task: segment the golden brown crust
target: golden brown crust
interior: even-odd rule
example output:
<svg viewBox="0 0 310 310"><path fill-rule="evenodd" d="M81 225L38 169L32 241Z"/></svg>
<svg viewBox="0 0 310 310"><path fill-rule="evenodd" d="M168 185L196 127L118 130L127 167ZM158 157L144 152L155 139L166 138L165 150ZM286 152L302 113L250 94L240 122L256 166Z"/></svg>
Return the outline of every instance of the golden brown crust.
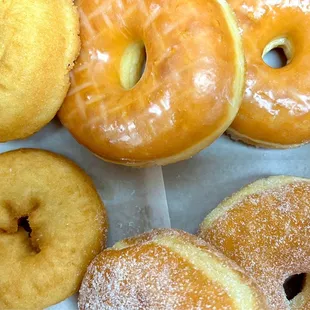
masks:
<svg viewBox="0 0 310 310"><path fill-rule="evenodd" d="M310 68L310 44L309 40L310 18L309 1L277 1L255 0L227 0L236 13L242 37L247 66L245 82L246 86L241 106L238 113L231 126L235 138L249 144L261 147L282 149L296 147L309 142L310 138L309 124L310 120L310 110L308 97L310 86L308 75ZM281 68L272 68L264 62L264 56L275 48L282 48L288 62Z"/></svg>
<svg viewBox="0 0 310 310"><path fill-rule="evenodd" d="M104 251L98 255L89 267L80 289L79 306L80 310L115 309L154 309L161 310L168 309L172 310L177 309L181 310L214 308L219 310L226 309L262 310L267 309L264 298L253 284L237 266L202 240L185 232L168 229L160 229L121 241L112 248Z"/></svg>
<svg viewBox="0 0 310 310"><path fill-rule="evenodd" d="M82 18L81 28L82 50L76 66L72 73L72 87L59 113L60 120L70 131L76 139L104 160L130 166L164 165L189 158L209 145L224 132L233 120L239 108L244 86L244 58L241 41L234 14L226 2L222 0L174 1L169 2L148 0L138 1L101 1L87 0L77 2ZM142 77L136 85L128 90L122 89L120 72L123 54L129 47L144 41L147 57L146 67Z"/></svg>
<svg viewBox="0 0 310 310"><path fill-rule="evenodd" d="M0 22L1 26L0 47L0 142L24 138L36 132L49 122L55 115L63 102L69 87L69 73L80 50L79 29L79 16L72 0L60 0L56 1L44 0L31 1L27 0L0 1Z"/></svg>
<svg viewBox="0 0 310 310"><path fill-rule="evenodd" d="M41 309L61 301L77 291L88 264L105 246L107 235L107 218L104 206L99 197L90 178L75 164L62 156L46 151L31 149L23 149L0 154L0 249L0 309L12 310L19 309ZM32 231L29 237L25 230L18 226L20 219L27 216Z"/></svg>
<svg viewBox="0 0 310 310"><path fill-rule="evenodd" d="M205 240L212 243L215 247L233 260L250 274L268 298L271 309L291 309L283 288L284 281L291 275L310 272L310 246L309 242L310 226L309 206L310 202L310 180L301 178L286 176L277 176L257 181L247 186L224 201L206 217L200 228L200 236ZM309 293L301 296L292 304L296 304L307 301Z"/></svg>

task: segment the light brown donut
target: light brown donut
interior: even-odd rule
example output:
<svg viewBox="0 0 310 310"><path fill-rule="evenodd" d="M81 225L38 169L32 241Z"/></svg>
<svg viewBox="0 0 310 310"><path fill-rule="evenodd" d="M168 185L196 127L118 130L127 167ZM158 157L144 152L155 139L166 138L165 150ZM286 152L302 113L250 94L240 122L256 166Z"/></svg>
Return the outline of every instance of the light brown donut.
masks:
<svg viewBox="0 0 310 310"><path fill-rule="evenodd" d="M209 242L247 271L258 284L268 298L270 309L281 310L286 310L291 308L283 287L286 279L295 274L310 273L310 180L300 178L284 176L277 176L257 181L249 185L221 203L217 208L210 213L201 225L200 237ZM303 295L303 300L299 304L307 302L308 293ZM296 300L294 309L304 310L308 308L299 308Z"/></svg>
<svg viewBox="0 0 310 310"><path fill-rule="evenodd" d="M104 251L96 257L89 267L80 289L79 304L79 310L119 310L123 309L130 310L168 310L216 309L221 310L227 309L234 310L261 310L266 309L265 298L261 295L256 287L237 266L202 240L184 232L173 230L155 230L151 232L119 242L112 248Z"/></svg>
<svg viewBox="0 0 310 310"><path fill-rule="evenodd" d="M229 135L235 140L240 140L245 143L259 147L283 149L297 147L310 142L310 111L309 100L310 84L309 80L310 64L310 0L227 0L236 13L242 35L247 66L245 92L239 112L228 130ZM269 67L263 60L267 53L276 48L282 49L286 57L286 66L277 69Z"/></svg>
<svg viewBox="0 0 310 310"><path fill-rule="evenodd" d="M105 246L107 230L107 219L105 209L89 177L78 167L72 162L58 155L41 150L25 149L5 153L0 155L0 309L10 310L31 309L41 309L57 303L75 293L78 289L88 265L91 261ZM27 216L32 231L30 235L19 225L24 221Z"/></svg>
<svg viewBox="0 0 310 310"><path fill-rule="evenodd" d="M77 11L72 0L12 0L8 1L0 1L0 128L0 142L24 138L36 132L49 122L56 114L62 103L69 87L69 78L68 74L71 69L80 49L79 35L79 21Z"/></svg>
<svg viewBox="0 0 310 310"><path fill-rule="evenodd" d="M80 56L71 75L72 85L67 97L58 114L62 123L80 143L104 160L124 165L137 166L165 165L189 158L209 145L227 129L237 114L243 94L244 80L244 58L241 40L233 11L225 0L95 0L76 0L81 16L81 33L82 47ZM144 45L147 54L144 74L139 81L144 50Z"/></svg>

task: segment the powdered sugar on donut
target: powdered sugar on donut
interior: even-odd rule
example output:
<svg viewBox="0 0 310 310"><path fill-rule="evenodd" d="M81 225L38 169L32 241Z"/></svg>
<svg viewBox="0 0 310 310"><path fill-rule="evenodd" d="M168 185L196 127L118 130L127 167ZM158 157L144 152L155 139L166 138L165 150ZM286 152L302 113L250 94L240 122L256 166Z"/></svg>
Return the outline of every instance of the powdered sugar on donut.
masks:
<svg viewBox="0 0 310 310"><path fill-rule="evenodd" d="M187 294L194 294L201 296L195 306L197 310L204 309L205 300L203 292L198 290L195 291L196 286L191 285L188 275L195 273L195 269L188 267L182 270L183 278L181 282L175 280L181 270L176 263L172 263L168 257L174 254L163 248L159 249L153 248L147 255L134 259L132 251L124 252L117 260L109 259L104 259L104 266L99 266L95 263L90 266L88 273L92 282L85 281L81 289L79 303L80 309L88 309L95 310L104 309L111 310L116 309L120 310L139 309L161 310L168 309L181 309L187 302ZM209 297L209 309L216 309L216 300L220 300L221 296L216 297L210 294ZM159 256L163 257L166 253L166 263L163 264L163 259L159 260ZM220 290L220 294L226 295L225 291ZM230 309L228 306L221 309Z"/></svg>
<svg viewBox="0 0 310 310"><path fill-rule="evenodd" d="M237 266L232 265L225 257L215 252L199 239L184 233L171 230L157 230L140 236L120 242L113 248L102 252L89 267L80 289L79 308L85 310L111 310L115 309L122 310L148 309L152 310L177 309L193 309L198 310L203 309L232 310L238 304L237 309L264 309L258 298L257 290L239 270ZM212 268L216 271L207 273Z"/></svg>
<svg viewBox="0 0 310 310"><path fill-rule="evenodd" d="M265 181L265 188L235 201L234 196L223 203L220 208L227 208L227 212L224 213L208 226L202 229L201 235L205 240L209 241L225 254L234 260L256 280L265 294L269 297L271 309L289 309L289 304L286 299L283 287L284 282L290 275L310 272L310 182L299 180L294 180L290 183L273 187L277 178L272 178ZM256 183L242 191L252 190ZM268 183L272 188L268 190Z"/></svg>

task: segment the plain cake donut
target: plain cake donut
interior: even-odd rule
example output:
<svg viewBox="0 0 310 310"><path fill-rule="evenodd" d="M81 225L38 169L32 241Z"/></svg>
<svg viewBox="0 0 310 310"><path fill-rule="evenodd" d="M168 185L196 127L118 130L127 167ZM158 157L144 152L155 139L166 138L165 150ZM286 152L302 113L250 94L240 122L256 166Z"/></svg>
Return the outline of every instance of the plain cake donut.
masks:
<svg viewBox="0 0 310 310"><path fill-rule="evenodd" d="M257 146L271 148L287 148L299 146L310 141L310 107L309 103L310 83L309 77L310 67L310 1L297 1L279 0L275 1L259 0L227 0L236 13L242 34L247 67L245 94L238 114L228 132L234 139ZM287 65L277 69L269 67L262 58L273 48L282 48L287 57Z"/></svg>
<svg viewBox="0 0 310 310"><path fill-rule="evenodd" d="M80 10L82 50L71 76L72 85L68 95L59 113L60 120L70 131L75 138L102 159L124 165L141 166L156 164L167 164L188 158L207 146L225 131L237 113L242 95L244 83L244 59L241 41L234 15L225 0L118 0L77 0L76 4ZM139 81L145 51L146 55L145 71Z"/></svg>
<svg viewBox="0 0 310 310"><path fill-rule="evenodd" d="M78 167L72 162L56 154L40 150L25 149L0 154L0 309L10 310L25 309L42 309L65 299L77 291L89 263L105 247L107 228L107 219L104 207L89 177Z"/></svg>
<svg viewBox="0 0 310 310"><path fill-rule="evenodd" d="M77 11L72 0L38 0L34 1L24 0L10 0L8 1L0 1L0 130L0 142L5 142L10 140L26 138L39 130L55 116L65 97L69 87L69 73L78 54L80 46L79 33L79 20Z"/></svg>
<svg viewBox="0 0 310 310"><path fill-rule="evenodd" d="M172 230L155 230L148 233L119 242L112 248L104 251L96 257L89 267L82 283L79 295L79 310L86 310L122 309L174 310L211 309L221 310L228 309L233 310L237 309L244 310L261 310L266 309L265 299L245 274L233 263L202 240L196 237L180 231Z"/></svg>
<svg viewBox="0 0 310 310"><path fill-rule="evenodd" d="M200 237L209 242L220 251L233 260L247 272L258 284L268 298L270 309L281 310L291 309L290 304L286 297L283 285L288 278L297 274L310 273L310 214L309 210L310 204L310 180L295 177L277 176L257 181L238 192L220 204L202 223L200 231ZM303 291L291 303L296 305L294 309L307 310L303 307L297 308L298 304L305 304L309 299L309 288L307 293Z"/></svg>

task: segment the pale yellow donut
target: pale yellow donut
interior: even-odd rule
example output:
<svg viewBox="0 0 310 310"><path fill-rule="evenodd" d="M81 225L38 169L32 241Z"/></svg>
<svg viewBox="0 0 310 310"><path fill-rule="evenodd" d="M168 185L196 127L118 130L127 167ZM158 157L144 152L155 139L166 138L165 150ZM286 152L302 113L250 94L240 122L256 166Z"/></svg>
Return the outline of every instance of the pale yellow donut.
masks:
<svg viewBox="0 0 310 310"><path fill-rule="evenodd" d="M78 54L80 46L79 41L79 24L77 11L72 0L10 0L8 1L0 1L0 134L0 142L24 138L39 130L53 118L63 101L69 87L69 79L68 74Z"/></svg>
<svg viewBox="0 0 310 310"><path fill-rule="evenodd" d="M91 261L105 246L107 229L107 219L104 206L101 201L90 178L78 167L72 162L58 155L46 151L26 149L0 154L0 310L41 309L57 303L75 293L78 289L88 265ZM27 216L31 230L30 234L19 225L24 221Z"/></svg>

